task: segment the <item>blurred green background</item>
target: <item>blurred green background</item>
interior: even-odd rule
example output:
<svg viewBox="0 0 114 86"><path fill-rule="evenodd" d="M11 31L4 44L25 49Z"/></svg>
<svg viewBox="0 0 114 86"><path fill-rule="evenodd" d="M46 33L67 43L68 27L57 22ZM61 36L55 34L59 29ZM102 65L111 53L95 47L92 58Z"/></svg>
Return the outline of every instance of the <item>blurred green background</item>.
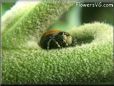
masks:
<svg viewBox="0 0 114 86"><path fill-rule="evenodd" d="M53 25L49 27L49 29L54 27L55 28L60 28L62 29L67 28L71 28L69 27L73 25L77 26L82 25L80 24L87 23L97 21L108 23L112 25L114 25L114 21L113 23L114 16L113 18L114 13L113 11L114 7L81 7L73 6L69 11L64 13L58 21L53 24ZM10 10L13 5L15 5L16 1L12 2L6 2L2 3L2 10L1 14L2 16L9 10Z"/></svg>
<svg viewBox="0 0 114 86"><path fill-rule="evenodd" d="M97 21L108 23L112 25L114 25L114 19L113 21L114 17L114 13L113 10L114 12L114 7L105 7L107 8L103 7L99 8L100 7L92 7L86 8L87 7L83 8L82 9L81 17L83 17L81 19L82 23L86 23L90 22Z"/></svg>
<svg viewBox="0 0 114 86"><path fill-rule="evenodd" d="M6 2L2 3L2 9L1 16L3 16L6 12L7 11L11 9L11 7L17 2Z"/></svg>

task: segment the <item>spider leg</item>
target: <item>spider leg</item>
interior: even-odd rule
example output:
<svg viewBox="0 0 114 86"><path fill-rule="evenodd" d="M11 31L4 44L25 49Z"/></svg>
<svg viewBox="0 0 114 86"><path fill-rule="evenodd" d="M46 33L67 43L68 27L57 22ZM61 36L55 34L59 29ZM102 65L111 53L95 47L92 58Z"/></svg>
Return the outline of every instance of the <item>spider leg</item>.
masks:
<svg viewBox="0 0 114 86"><path fill-rule="evenodd" d="M56 43L57 47L61 48L61 47L58 42L54 39L52 40Z"/></svg>
<svg viewBox="0 0 114 86"><path fill-rule="evenodd" d="M50 42L52 41L52 37L51 40L50 38L47 44L47 50L49 50L50 46Z"/></svg>
<svg viewBox="0 0 114 86"><path fill-rule="evenodd" d="M62 48L61 47L58 42L53 38L55 37L50 37L50 38L47 44L47 50L51 49L50 48L50 45L51 41L54 41L58 48Z"/></svg>
<svg viewBox="0 0 114 86"><path fill-rule="evenodd" d="M68 45L68 44L64 38L63 41L64 42L67 47ZM61 35L65 38L66 38L65 33L64 33Z"/></svg>
<svg viewBox="0 0 114 86"><path fill-rule="evenodd" d="M68 46L68 42L67 44L66 40L63 40L63 42L64 42L66 46Z"/></svg>

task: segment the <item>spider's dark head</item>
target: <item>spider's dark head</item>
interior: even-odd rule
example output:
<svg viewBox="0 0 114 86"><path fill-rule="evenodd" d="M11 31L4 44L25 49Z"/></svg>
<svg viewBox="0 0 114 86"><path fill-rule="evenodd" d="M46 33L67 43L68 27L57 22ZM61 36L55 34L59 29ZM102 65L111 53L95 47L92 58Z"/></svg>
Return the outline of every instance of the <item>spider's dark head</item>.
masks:
<svg viewBox="0 0 114 86"><path fill-rule="evenodd" d="M60 34L59 32L57 36L59 41L61 38L61 42L59 42L63 44L62 45L60 45L66 47L71 45L72 43L73 38L72 37L68 32L60 32Z"/></svg>
<svg viewBox="0 0 114 86"><path fill-rule="evenodd" d="M50 30L43 34L42 38L41 36L40 44L41 48L46 49L53 49L65 47L72 46L73 42L73 39L71 35L67 32L62 31L58 30Z"/></svg>

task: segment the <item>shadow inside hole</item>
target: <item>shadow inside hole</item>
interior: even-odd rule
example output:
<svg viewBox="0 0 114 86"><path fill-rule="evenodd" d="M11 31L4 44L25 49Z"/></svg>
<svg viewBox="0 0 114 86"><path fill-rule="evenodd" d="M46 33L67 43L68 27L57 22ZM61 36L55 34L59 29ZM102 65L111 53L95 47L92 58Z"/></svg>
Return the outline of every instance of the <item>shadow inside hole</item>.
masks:
<svg viewBox="0 0 114 86"><path fill-rule="evenodd" d="M76 37L77 43L75 44L80 45L90 43L94 40L94 37L92 36L87 36L85 37Z"/></svg>

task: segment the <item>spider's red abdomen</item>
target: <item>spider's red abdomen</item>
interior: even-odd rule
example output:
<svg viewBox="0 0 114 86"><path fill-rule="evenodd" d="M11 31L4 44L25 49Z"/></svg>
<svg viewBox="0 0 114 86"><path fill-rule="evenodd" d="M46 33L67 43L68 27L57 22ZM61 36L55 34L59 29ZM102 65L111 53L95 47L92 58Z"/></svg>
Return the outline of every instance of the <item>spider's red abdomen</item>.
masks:
<svg viewBox="0 0 114 86"><path fill-rule="evenodd" d="M62 31L58 30L53 29L55 30L50 30L44 33L43 36L46 36L56 34Z"/></svg>

